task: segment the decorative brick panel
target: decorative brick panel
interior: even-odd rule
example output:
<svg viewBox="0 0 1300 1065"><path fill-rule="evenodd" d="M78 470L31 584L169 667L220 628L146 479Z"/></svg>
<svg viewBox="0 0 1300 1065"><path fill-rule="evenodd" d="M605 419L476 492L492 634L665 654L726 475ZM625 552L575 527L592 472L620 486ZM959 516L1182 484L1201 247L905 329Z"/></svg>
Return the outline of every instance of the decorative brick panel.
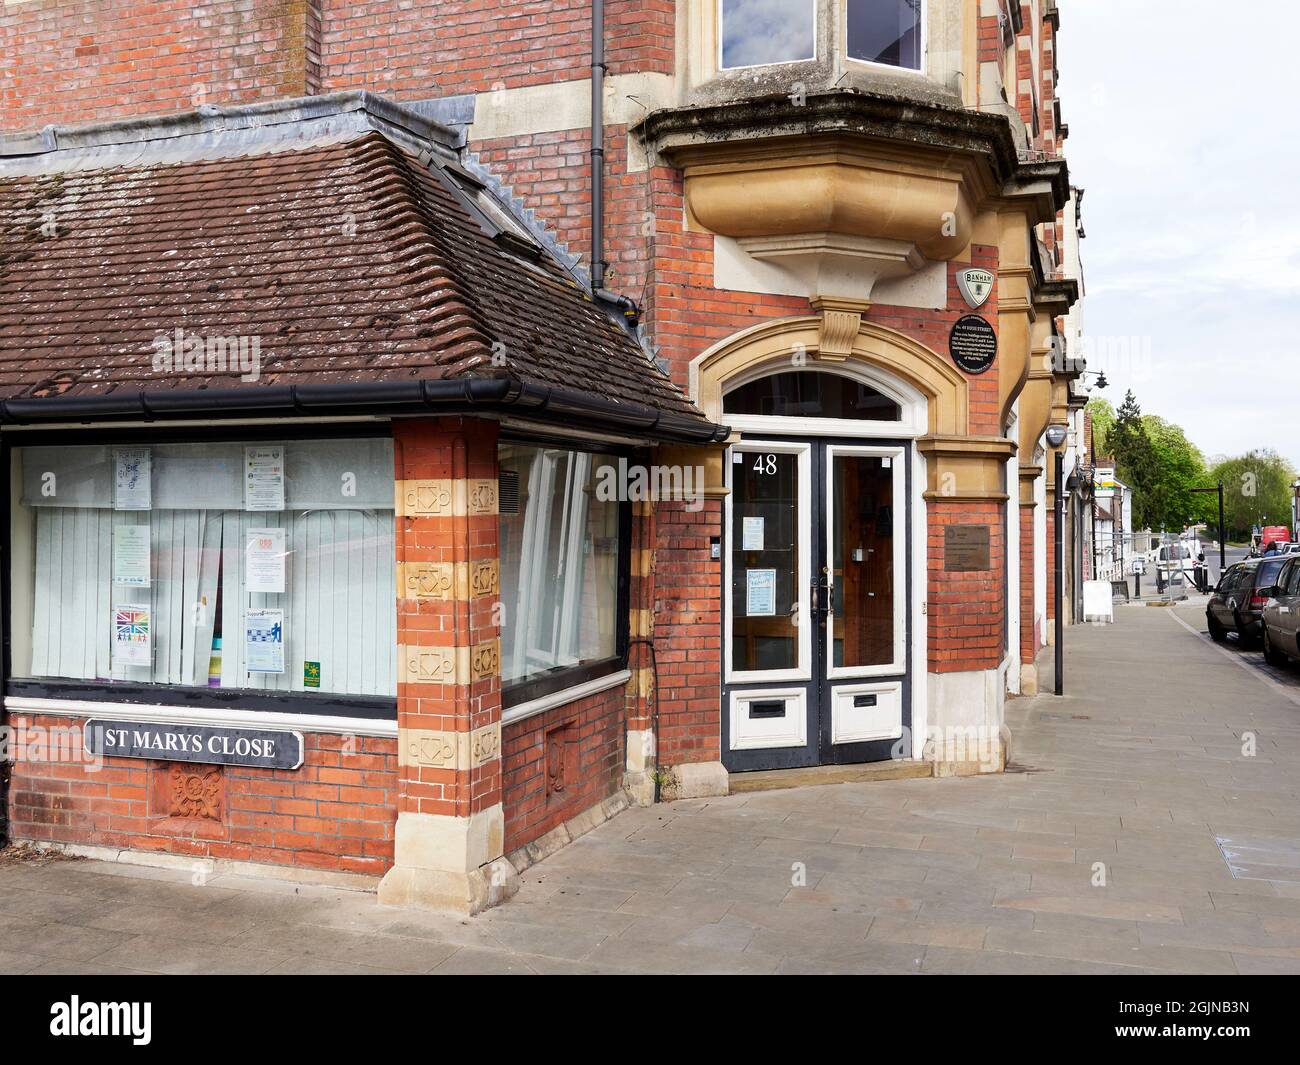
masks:
<svg viewBox="0 0 1300 1065"><path fill-rule="evenodd" d="M391 865L397 794L396 747L391 739L306 733L304 765L293 772L234 766L220 767L110 758L97 770L83 761L80 747L63 750L59 759L37 762L20 760L13 765L10 793L11 834L15 839L126 848L186 855L201 859L222 859L379 875ZM10 720L15 729L60 728L73 735L84 724L80 719L20 713Z"/></svg>
<svg viewBox="0 0 1300 1065"><path fill-rule="evenodd" d="M928 508L929 539L928 550L929 585L927 595L927 623L929 670L938 673L994 669L1001 664L1006 648L1006 526L1004 505L1000 503L985 503L932 501ZM951 524L980 524L990 526L990 570L952 573L945 570L945 527Z"/></svg>

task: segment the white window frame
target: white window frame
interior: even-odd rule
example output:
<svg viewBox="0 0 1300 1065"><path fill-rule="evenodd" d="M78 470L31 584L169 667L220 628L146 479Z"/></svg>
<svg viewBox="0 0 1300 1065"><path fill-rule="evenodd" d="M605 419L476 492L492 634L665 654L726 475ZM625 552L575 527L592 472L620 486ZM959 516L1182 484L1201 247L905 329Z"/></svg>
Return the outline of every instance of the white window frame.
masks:
<svg viewBox="0 0 1300 1065"><path fill-rule="evenodd" d="M839 26L841 45L841 55L844 62L854 64L862 67L901 72L924 76L926 71L928 51L928 34L929 0L921 0L919 63L916 68L851 57L848 50L848 30L847 21L849 0L838 0L839 12Z"/></svg>
<svg viewBox="0 0 1300 1065"><path fill-rule="evenodd" d="M828 599L830 607L825 621L825 675L829 681L898 675L906 671L906 618L909 602L906 574L906 481L904 464L907 460L906 448L856 445L826 445L826 557L829 564L833 564L835 520L834 461L837 456L890 458L891 462L893 497L893 569L895 582L893 612L893 653L890 663L867 666L847 667L834 665L834 575L832 566L828 564Z"/></svg>
<svg viewBox="0 0 1300 1065"><path fill-rule="evenodd" d="M719 72L753 69L816 61L817 57L817 33L818 29L820 0L812 0L811 6L813 47L811 56L776 61L769 63L749 64L734 66L725 66L724 61L725 27L723 8L724 0L715 0L715 22L717 37L717 46L715 60Z"/></svg>
<svg viewBox="0 0 1300 1065"><path fill-rule="evenodd" d="M797 561L798 617L804 622L798 625L797 666L791 669L769 670L736 670L733 666L733 563L734 455L740 454L770 453L795 455L798 481L799 533L811 528L811 443L805 442L746 439L730 447L726 453L727 493L725 506L724 569L724 657L725 679L728 684L743 684L811 680L811 628L810 624L811 536L800 534Z"/></svg>

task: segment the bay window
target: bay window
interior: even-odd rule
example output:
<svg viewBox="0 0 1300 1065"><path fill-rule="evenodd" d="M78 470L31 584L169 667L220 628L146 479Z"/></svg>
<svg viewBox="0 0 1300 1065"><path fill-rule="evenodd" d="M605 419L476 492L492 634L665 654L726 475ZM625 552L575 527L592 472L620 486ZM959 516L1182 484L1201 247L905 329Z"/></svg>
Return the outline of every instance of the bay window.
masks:
<svg viewBox="0 0 1300 1065"><path fill-rule="evenodd" d="M500 512L499 525L503 704L507 707L618 669L625 651L626 588L628 583L627 528L631 510L615 487L618 456L504 441L499 447Z"/></svg>
<svg viewBox="0 0 1300 1065"><path fill-rule="evenodd" d="M884 65L906 70L921 71L923 61L925 0L716 0L718 68L728 70L809 61L817 58L819 29L823 40L830 41L842 60Z"/></svg>
<svg viewBox="0 0 1300 1065"><path fill-rule="evenodd" d="M45 695L91 685L138 687L210 689L224 701L240 691L276 700L299 695L311 703L326 697L387 702L395 698L396 640L392 442L389 438L190 442L134 439L126 444L16 446L11 458L11 689L26 687Z"/></svg>

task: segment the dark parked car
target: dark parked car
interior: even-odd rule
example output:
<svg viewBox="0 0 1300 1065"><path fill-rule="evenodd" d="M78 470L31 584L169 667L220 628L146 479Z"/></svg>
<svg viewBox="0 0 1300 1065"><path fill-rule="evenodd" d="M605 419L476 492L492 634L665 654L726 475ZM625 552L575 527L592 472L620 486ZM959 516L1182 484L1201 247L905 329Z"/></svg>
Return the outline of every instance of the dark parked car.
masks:
<svg viewBox="0 0 1300 1065"><path fill-rule="evenodd" d="M1286 667L1291 660L1300 658L1300 555L1292 554L1285 562L1272 588L1268 589L1269 597L1264 612L1263 650L1265 661L1276 667Z"/></svg>
<svg viewBox="0 0 1300 1065"><path fill-rule="evenodd" d="M1276 555L1249 559L1231 566L1225 571L1210 597L1207 607L1207 629L1215 641L1223 641L1229 632L1235 632L1243 644L1256 645L1263 636L1263 609L1268 600L1268 592L1276 582L1279 573L1289 556Z"/></svg>

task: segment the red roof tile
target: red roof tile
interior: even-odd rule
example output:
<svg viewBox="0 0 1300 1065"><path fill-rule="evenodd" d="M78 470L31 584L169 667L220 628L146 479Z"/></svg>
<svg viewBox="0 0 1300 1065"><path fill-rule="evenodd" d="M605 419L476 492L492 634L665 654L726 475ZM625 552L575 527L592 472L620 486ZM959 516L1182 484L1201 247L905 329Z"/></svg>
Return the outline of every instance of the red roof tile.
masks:
<svg viewBox="0 0 1300 1065"><path fill-rule="evenodd" d="M0 180L0 399L109 395L122 390L161 391L506 376L528 384L563 387L704 422L703 416L649 360L632 337L599 308L550 256L512 254L477 222L465 194L380 133L369 132L345 143L204 161L86 170ZM241 383L238 374L167 372L159 339L174 340L181 337L243 338L261 351L258 381Z"/></svg>

